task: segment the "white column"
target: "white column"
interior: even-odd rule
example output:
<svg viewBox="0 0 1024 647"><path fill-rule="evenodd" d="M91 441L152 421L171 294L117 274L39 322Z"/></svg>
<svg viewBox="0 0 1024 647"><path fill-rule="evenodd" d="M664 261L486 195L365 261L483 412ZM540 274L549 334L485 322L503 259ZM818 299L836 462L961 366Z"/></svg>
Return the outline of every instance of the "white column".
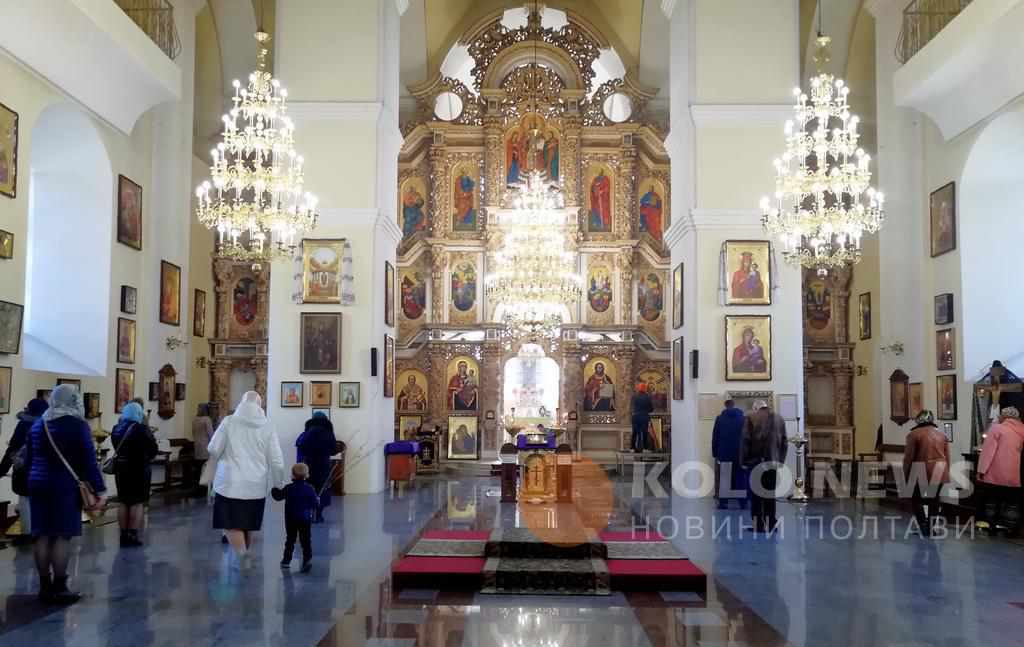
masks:
<svg viewBox="0 0 1024 647"><path fill-rule="evenodd" d="M886 197L886 221L879 235L880 284L879 303L880 346L902 343L904 354L878 353L874 378L885 442L902 445L908 428L897 425L890 420L889 377L898 367L909 375L912 381L922 381L927 364L925 352L932 340L927 331L924 313L931 311L931 297L923 288L923 266L928 260L925 254L927 234L924 227L926 206L922 170L922 116L914 110L896 107L893 97L893 77L900 65L894 53L902 23L903 3L896 0L876 0L865 5L875 15L876 35L877 120L878 157L877 162L877 186L881 187ZM924 383L925 401L934 403L934 384Z"/></svg>
<svg viewBox="0 0 1024 647"><path fill-rule="evenodd" d="M383 444L393 439L394 399L383 397L384 337L396 333L384 323L384 262L395 264L396 249L401 235L395 218L397 157L402 141L397 125L399 20L395 2L366 3L354 0L311 0L300 4L278 1L276 19L275 74L289 90L291 112L296 124L296 149L306 160L306 187L320 198L320 223L310 238L346 238L352 243L355 305L343 307L292 304L292 267L287 263L275 264L271 281L268 384L268 413L278 430L287 457L294 456L294 441L310 411L279 408L279 385L285 380L329 380L335 383L332 414L336 435L349 446L345 480L348 493L369 493L384 489ZM299 313L340 310L343 314L342 367L340 375L314 376L299 374ZM337 408L337 381L358 381L361 385L361 406L357 409ZM370 349L378 350L378 376L370 376Z"/></svg>

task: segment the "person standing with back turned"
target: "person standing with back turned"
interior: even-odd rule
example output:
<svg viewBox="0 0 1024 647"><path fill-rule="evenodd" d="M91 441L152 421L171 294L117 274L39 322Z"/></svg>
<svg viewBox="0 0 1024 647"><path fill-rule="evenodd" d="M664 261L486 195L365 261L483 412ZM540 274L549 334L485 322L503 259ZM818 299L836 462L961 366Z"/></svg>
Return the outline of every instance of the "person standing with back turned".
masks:
<svg viewBox="0 0 1024 647"><path fill-rule="evenodd" d="M646 383L638 383L636 393L632 399L631 405L632 417L632 426L631 447L634 452L641 452L645 449L647 432L650 424L650 415L654 408L652 399L647 392Z"/></svg>
<svg viewBox="0 0 1024 647"><path fill-rule="evenodd" d="M746 419L740 453L740 463L748 469L753 470L763 463L769 464L758 477L751 471L751 512L755 532L772 532L777 524L776 509L776 494L778 467L785 462L788 448L788 439L786 431L785 420L779 415L771 410L765 401L759 400L754 403L752 415Z"/></svg>

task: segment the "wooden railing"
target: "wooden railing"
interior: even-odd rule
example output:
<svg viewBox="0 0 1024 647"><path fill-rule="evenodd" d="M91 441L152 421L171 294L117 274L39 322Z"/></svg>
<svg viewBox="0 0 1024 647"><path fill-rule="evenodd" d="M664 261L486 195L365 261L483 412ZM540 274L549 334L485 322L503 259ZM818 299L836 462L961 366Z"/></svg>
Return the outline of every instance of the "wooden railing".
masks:
<svg viewBox="0 0 1024 647"><path fill-rule="evenodd" d="M896 47L896 58L904 64L929 42L973 1L971 0L914 0L904 9L902 27Z"/></svg>
<svg viewBox="0 0 1024 647"><path fill-rule="evenodd" d="M167 0L115 0L116 4L136 23L167 56L173 60L177 57L181 49L181 44L174 20L173 7Z"/></svg>

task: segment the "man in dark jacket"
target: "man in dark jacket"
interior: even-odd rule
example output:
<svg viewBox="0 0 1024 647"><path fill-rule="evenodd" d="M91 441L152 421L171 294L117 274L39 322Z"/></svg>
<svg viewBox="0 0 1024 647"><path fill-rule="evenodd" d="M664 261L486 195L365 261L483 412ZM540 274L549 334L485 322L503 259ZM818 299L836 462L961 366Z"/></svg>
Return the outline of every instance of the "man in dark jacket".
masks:
<svg viewBox="0 0 1024 647"><path fill-rule="evenodd" d="M314 523L323 523L323 508L329 506L331 501L331 485L332 473L331 456L336 453L336 439L332 423L322 411L318 411L305 423L305 428L296 441L297 453L297 462L308 464L310 473L309 483L320 495L320 504L313 519Z"/></svg>
<svg viewBox="0 0 1024 647"><path fill-rule="evenodd" d="M739 462L739 458L745 417L743 411L735 407L734 401L730 399L725 401L725 408L716 419L713 430L712 443L712 454L718 468L718 508L723 509L728 508L730 498L722 495L729 490L743 493L738 497L732 497L743 508L747 503L747 476Z"/></svg>
<svg viewBox="0 0 1024 647"><path fill-rule="evenodd" d="M654 408L652 399L646 391L646 383L639 383L637 387L637 393L633 396L631 405L632 417L632 426L631 447L634 452L642 452L646 445L646 439L650 421L650 415Z"/></svg>
<svg viewBox="0 0 1024 647"><path fill-rule="evenodd" d="M29 432L35 422L48 408L48 403L42 399L31 399L25 409L17 414L17 423L7 448L0 463L0 477L5 476L11 470L15 458L25 445ZM12 490L19 495L18 510L22 536L30 536L30 509L27 488L28 466L23 470L12 474Z"/></svg>
<svg viewBox="0 0 1024 647"><path fill-rule="evenodd" d="M745 468L752 470L762 463L770 463L759 477L751 472L751 512L755 532L770 532L774 530L777 522L776 513L776 493L778 465L785 463L788 447L788 438L785 421L781 416L771 410L766 402L759 400L753 404L753 413L747 419L744 425L740 456L740 461Z"/></svg>

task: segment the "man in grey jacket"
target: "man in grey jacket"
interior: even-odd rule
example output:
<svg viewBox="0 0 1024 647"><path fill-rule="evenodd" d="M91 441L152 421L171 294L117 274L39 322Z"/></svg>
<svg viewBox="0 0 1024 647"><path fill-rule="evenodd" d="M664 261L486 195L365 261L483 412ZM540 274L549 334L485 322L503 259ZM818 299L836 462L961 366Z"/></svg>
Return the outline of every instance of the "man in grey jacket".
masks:
<svg viewBox="0 0 1024 647"><path fill-rule="evenodd" d="M740 463L746 468L752 470L762 463L770 463L758 479L756 473L751 474L751 511L755 532L772 532L777 524L776 509L777 464L784 464L787 455L788 443L785 421L780 415L772 411L764 400L757 400L753 406L753 412L745 421L740 452Z"/></svg>

